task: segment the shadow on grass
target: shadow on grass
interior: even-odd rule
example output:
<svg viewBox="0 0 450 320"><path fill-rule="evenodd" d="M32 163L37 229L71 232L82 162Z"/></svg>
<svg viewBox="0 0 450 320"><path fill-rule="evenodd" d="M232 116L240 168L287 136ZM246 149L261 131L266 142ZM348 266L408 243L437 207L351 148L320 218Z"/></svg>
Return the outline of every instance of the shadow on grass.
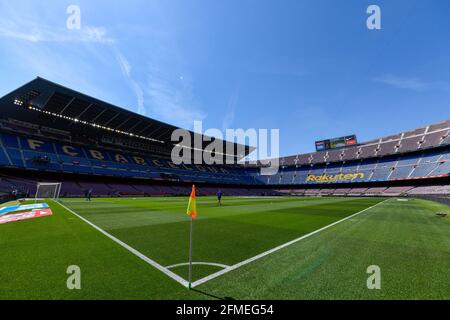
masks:
<svg viewBox="0 0 450 320"><path fill-rule="evenodd" d="M213 298L220 300L235 300L234 298L230 297L221 297L208 293L204 291L193 288L191 290L193 291L207 296Z"/></svg>

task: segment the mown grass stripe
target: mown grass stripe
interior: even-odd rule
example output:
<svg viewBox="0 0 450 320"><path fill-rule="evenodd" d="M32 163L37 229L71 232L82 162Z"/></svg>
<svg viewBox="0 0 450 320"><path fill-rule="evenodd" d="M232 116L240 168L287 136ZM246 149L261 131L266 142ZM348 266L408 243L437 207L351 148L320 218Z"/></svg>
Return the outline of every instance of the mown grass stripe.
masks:
<svg viewBox="0 0 450 320"><path fill-rule="evenodd" d="M156 268L171 278L178 282L184 286L188 287L188 282L179 276L163 266L154 261L132 247L125 243L115 237L94 224L88 220L84 218L62 204L54 200L51 200L56 203L83 221L115 242L144 261Z"/></svg>
<svg viewBox="0 0 450 320"><path fill-rule="evenodd" d="M257 260L289 246L300 241L318 233L334 226L340 223L352 218L377 206L387 201L387 199L376 204L344 218L314 231L293 240L276 247L267 251L261 253L255 256L240 262L210 275L196 281L192 283L191 287L195 287L211 280L224 274Z"/></svg>

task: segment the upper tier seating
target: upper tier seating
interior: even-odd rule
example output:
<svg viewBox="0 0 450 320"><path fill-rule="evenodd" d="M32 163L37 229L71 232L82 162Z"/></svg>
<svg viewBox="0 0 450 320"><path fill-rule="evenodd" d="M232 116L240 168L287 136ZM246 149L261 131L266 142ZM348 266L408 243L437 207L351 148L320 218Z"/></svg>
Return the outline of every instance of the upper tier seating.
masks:
<svg viewBox="0 0 450 320"><path fill-rule="evenodd" d="M424 149L413 154L403 154L397 153L379 158L353 160L345 162L317 163L311 163L300 165L282 166L276 175L263 176L257 167L202 165L176 165L169 160L150 157L145 155L65 144L53 143L43 140L27 138L1 133L0 138L0 166L47 171L75 173L93 175L116 176L134 178L145 178L155 180L166 180L244 185L266 184L275 185L295 185L327 183L371 182L444 176L450 174L450 146L442 147L438 149ZM104 194L113 194L118 191L112 185L111 188L98 190ZM126 191L122 187L122 192L131 193L139 191L130 186ZM321 154L336 157L329 153ZM294 158L294 162L298 162L298 158Z"/></svg>
<svg viewBox="0 0 450 320"><path fill-rule="evenodd" d="M312 163L317 164L321 163L345 161L398 154L431 148L450 144L450 119L439 123L398 134L393 135L369 141L356 146L345 147L340 149L331 150L285 157L280 159L286 165L296 164L301 165Z"/></svg>

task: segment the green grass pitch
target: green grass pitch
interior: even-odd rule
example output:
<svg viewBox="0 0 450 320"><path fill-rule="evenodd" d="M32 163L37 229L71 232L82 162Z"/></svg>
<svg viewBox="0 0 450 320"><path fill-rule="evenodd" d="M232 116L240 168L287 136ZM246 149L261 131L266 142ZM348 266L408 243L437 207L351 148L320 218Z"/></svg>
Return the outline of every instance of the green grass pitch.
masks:
<svg viewBox="0 0 450 320"><path fill-rule="evenodd" d="M60 204L49 200L54 215L47 217L0 225L0 299L270 299L450 299L450 218L436 217L438 211L450 212L449 207L429 201L410 199L406 202L394 199L329 197L240 198L226 197L223 206L218 206L214 197L197 197L199 215L194 224L193 262L193 281L201 282L190 290L114 241L72 213L67 208L181 278L188 279L189 217L185 214L188 197L155 198L97 198L90 202L80 199L61 199ZM82 290L68 290L66 286L68 265L76 265L81 268ZM372 264L381 268L381 290L369 290L366 285L367 269ZM348 217L343 221L248 263L240 263ZM223 274L210 278L205 278L222 270Z"/></svg>

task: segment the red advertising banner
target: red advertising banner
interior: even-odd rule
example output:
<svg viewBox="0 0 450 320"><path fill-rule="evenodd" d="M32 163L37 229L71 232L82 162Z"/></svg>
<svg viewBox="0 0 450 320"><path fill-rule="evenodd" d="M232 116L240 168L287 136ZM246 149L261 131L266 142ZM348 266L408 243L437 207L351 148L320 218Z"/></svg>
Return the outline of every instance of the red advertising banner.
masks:
<svg viewBox="0 0 450 320"><path fill-rule="evenodd" d="M31 211L14 214L11 214L3 216L0 217L0 225L2 224L6 224L6 223L19 221L48 216L52 215L52 213L51 209L39 209Z"/></svg>

